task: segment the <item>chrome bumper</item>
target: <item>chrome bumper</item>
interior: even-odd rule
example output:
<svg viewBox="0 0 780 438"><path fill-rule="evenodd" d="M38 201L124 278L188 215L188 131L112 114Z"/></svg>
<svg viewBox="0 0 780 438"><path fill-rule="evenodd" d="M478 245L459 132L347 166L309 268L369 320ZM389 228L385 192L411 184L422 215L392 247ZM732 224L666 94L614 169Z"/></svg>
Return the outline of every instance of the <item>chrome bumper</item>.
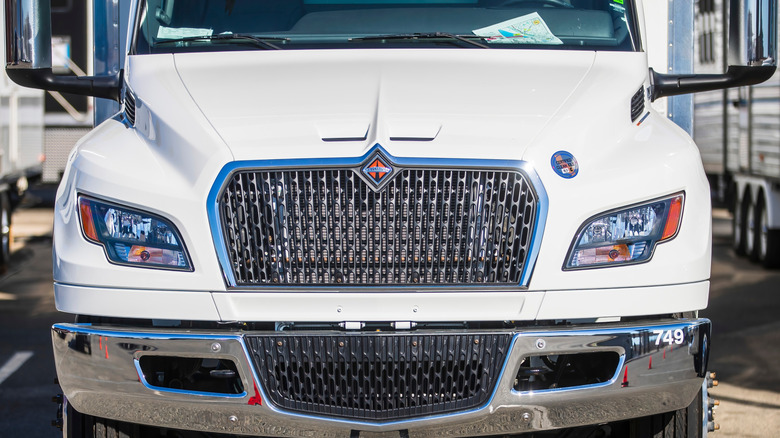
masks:
<svg viewBox="0 0 780 438"><path fill-rule="evenodd" d="M663 322L653 325L640 324L598 325L515 331L510 352L495 391L486 406L468 411L393 422L362 422L289 413L271 405L260 386L241 332L205 332L195 331L129 330L74 324L55 324L51 331L59 381L67 398L77 411L90 415L130 422L174 428L246 435L344 437L360 430L360 436L398 436L398 431L407 431L409 436L474 436L547 430L614 421L686 408L700 390L707 366L710 322L704 319ZM230 359L235 362L246 393L228 396L170 390L149 386L136 368L139 358L147 354ZM602 384L531 392L517 392L513 387L522 358L530 355L564 353L590 353L599 351L615 351L621 356L618 371L611 381ZM685 334L684 339L664 335L679 330Z"/></svg>

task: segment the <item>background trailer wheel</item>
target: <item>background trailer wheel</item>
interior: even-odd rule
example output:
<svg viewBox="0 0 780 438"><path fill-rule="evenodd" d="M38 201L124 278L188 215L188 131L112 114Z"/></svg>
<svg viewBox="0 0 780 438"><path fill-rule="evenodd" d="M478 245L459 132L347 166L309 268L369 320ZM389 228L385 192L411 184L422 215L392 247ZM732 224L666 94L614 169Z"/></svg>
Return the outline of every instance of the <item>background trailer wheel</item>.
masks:
<svg viewBox="0 0 780 438"><path fill-rule="evenodd" d="M743 235L744 237L744 254L753 260L756 237L755 205L749 192L747 192L742 201L742 210L744 214L743 228L745 231Z"/></svg>
<svg viewBox="0 0 780 438"><path fill-rule="evenodd" d="M772 230L768 228L769 221L767 203L763 193L758 199L755 208L755 221L754 250L751 258L758 262L766 268L772 268L780 266L780 230Z"/></svg>
<svg viewBox="0 0 780 438"><path fill-rule="evenodd" d="M734 198L733 217L732 222L732 232L733 238L732 245L734 250L737 255L746 255L745 235L747 231L745 218L746 214L744 203L745 196L741 197L735 195Z"/></svg>
<svg viewBox="0 0 780 438"><path fill-rule="evenodd" d="M3 192L4 193L0 193L0 272L4 272L10 262L11 250L11 205L9 199L8 194Z"/></svg>

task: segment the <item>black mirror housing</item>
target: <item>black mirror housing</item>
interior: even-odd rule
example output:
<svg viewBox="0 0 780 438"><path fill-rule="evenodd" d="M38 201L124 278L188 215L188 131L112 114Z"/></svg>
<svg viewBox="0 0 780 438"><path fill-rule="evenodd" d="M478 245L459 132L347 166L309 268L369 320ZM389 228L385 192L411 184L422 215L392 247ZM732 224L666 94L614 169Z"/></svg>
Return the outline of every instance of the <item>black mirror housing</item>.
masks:
<svg viewBox="0 0 780 438"><path fill-rule="evenodd" d="M653 101L662 97L742 86L754 85L765 81L773 75L776 69L777 53L776 37L777 25L777 0L730 0L730 27L729 31L730 47L730 61L737 65L730 65L725 74L662 74L650 69L650 97Z"/></svg>
<svg viewBox="0 0 780 438"><path fill-rule="evenodd" d="M733 87L753 85L766 81L774 74L777 66L771 65L764 66L729 66L726 74L660 74L650 68L650 96L652 101L662 97L722 89Z"/></svg>
<svg viewBox="0 0 780 438"><path fill-rule="evenodd" d="M84 76L80 77L74 76L55 75L50 68L31 69L21 68L6 68L6 72L11 80L24 87L34 88L109 99L120 102L120 92L122 85L121 72L114 76Z"/></svg>

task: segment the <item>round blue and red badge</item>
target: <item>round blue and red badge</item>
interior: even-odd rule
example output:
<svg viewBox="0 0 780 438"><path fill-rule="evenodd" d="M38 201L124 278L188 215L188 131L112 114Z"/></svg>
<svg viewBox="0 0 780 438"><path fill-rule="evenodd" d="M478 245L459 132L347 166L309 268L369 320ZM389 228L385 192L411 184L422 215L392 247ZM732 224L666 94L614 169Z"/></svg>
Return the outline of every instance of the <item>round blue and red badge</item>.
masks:
<svg viewBox="0 0 780 438"><path fill-rule="evenodd" d="M553 154L551 158L551 166L556 173L563 178L569 179L575 177L578 173L579 167L577 161L572 154L566 151L558 151Z"/></svg>

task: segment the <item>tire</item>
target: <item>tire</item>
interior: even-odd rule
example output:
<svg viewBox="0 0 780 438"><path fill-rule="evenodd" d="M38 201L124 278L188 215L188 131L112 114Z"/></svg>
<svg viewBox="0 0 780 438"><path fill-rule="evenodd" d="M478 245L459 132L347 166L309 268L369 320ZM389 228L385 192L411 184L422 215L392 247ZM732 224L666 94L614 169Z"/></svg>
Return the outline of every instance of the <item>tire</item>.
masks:
<svg viewBox="0 0 780 438"><path fill-rule="evenodd" d="M142 438L142 434L139 425L112 420L104 419L79 413L70 404L66 402L64 408L67 412L65 426L63 429L63 438Z"/></svg>
<svg viewBox="0 0 780 438"><path fill-rule="evenodd" d="M675 411L632 420L630 427L630 438L702 438L704 426L703 399L702 391L699 392L690 405L686 408Z"/></svg>
<svg viewBox="0 0 780 438"><path fill-rule="evenodd" d="M7 269L11 256L11 208L9 199L7 193L0 193L0 270L4 271Z"/></svg>
<svg viewBox="0 0 780 438"><path fill-rule="evenodd" d="M745 255L754 260L756 236L755 206L750 195L748 193L743 200L742 204L743 212L745 213L744 218L744 223L743 228L745 229L744 240Z"/></svg>
<svg viewBox="0 0 780 438"><path fill-rule="evenodd" d="M745 243L746 225L745 219L746 213L742 202L744 198L740 199L736 194L734 197L733 217L732 222L732 232L733 238L732 245L734 250L737 255L746 255Z"/></svg>
<svg viewBox="0 0 780 438"><path fill-rule="evenodd" d="M768 209L763 194L759 199L755 207L756 229L754 247L752 258L766 268L774 268L780 266L780 230L770 230L768 227Z"/></svg>

